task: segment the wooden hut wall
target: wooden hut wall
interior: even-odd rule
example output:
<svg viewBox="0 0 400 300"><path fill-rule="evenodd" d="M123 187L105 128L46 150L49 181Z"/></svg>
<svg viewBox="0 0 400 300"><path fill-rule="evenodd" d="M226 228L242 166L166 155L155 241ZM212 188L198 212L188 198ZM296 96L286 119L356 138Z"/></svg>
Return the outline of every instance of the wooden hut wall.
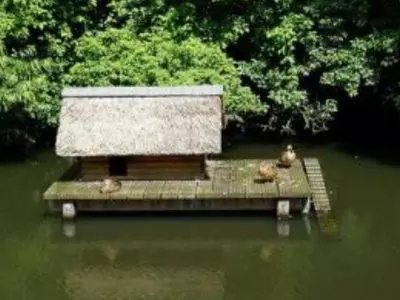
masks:
<svg viewBox="0 0 400 300"><path fill-rule="evenodd" d="M80 159L81 177L84 180L94 180L103 179L109 176L109 168L108 159L105 157L86 157Z"/></svg>
<svg viewBox="0 0 400 300"><path fill-rule="evenodd" d="M189 180L197 178L203 178L206 176L205 169L205 158L202 154L195 156L134 156L126 157L126 176L114 176L122 179L141 180L175 180L173 179ZM110 161L108 157L86 157L80 159L81 173L81 178L84 180L100 180L110 176Z"/></svg>
<svg viewBox="0 0 400 300"><path fill-rule="evenodd" d="M135 179L152 180L163 179L167 180L180 179L184 180L185 179L203 178L205 175L205 157L201 155L199 156L140 156L130 157L127 162L127 174L129 178Z"/></svg>

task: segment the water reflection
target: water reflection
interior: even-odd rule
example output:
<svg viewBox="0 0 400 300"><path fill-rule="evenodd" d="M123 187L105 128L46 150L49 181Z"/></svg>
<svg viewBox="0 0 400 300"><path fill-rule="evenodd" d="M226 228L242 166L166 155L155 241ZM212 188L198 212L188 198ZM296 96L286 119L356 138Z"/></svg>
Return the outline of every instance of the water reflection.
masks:
<svg viewBox="0 0 400 300"><path fill-rule="evenodd" d="M276 230L276 222L272 219L261 218L255 219L199 219L190 221L186 218L128 220L106 219L79 220L62 224L63 231L52 230L51 241L67 262L64 269L65 287L71 299L235 299L236 280L247 280L250 272L259 272L289 249L310 242L310 237L302 224L302 220L290 220L283 225L284 240ZM289 235L288 227L292 221L295 224ZM263 288L262 282L258 282L259 288Z"/></svg>
<svg viewBox="0 0 400 300"><path fill-rule="evenodd" d="M65 237L70 238L74 237L76 234L76 225L74 221L64 221L62 225L63 233Z"/></svg>
<svg viewBox="0 0 400 300"><path fill-rule="evenodd" d="M279 236L284 237L288 237L290 234L290 224L288 220L278 220L277 223L277 232Z"/></svg>
<svg viewBox="0 0 400 300"><path fill-rule="evenodd" d="M278 236L283 237L289 237L290 235L291 220L287 219L288 220L284 219L280 220L276 220L276 232ZM65 237L70 238L74 237L76 234L76 221L72 220L64 220L62 223L62 230ZM302 219L304 223L304 227L306 235L309 236L311 235L313 226L317 226L315 218L313 221L312 219L308 216L302 216ZM296 223L295 221L296 227L299 223L299 221L298 220ZM314 221L315 224L311 225Z"/></svg>
<svg viewBox="0 0 400 300"><path fill-rule="evenodd" d="M307 234L307 235L311 235L312 229L311 221L309 216L308 215L304 215L303 218L304 223Z"/></svg>

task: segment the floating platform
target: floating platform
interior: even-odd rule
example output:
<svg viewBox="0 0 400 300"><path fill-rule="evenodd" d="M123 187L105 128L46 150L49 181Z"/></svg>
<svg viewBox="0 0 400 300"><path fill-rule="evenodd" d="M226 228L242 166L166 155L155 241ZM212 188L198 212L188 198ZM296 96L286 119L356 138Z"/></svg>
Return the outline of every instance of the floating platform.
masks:
<svg viewBox="0 0 400 300"><path fill-rule="evenodd" d="M51 211L61 211L64 204L73 204L77 211L134 211L195 210L276 210L278 201L283 200L290 203L290 211L302 211L312 194L302 160L297 160L291 168L279 168L279 173L276 181L262 183L258 177L258 167L262 161L276 164L276 160L256 160L230 159L232 160L207 160L206 167L209 178L205 180L157 180L149 181L145 180L123 181L120 191L108 194L101 194L99 190L101 181L79 181L76 172L77 168L73 165L71 169L45 191L43 197L48 203Z"/></svg>

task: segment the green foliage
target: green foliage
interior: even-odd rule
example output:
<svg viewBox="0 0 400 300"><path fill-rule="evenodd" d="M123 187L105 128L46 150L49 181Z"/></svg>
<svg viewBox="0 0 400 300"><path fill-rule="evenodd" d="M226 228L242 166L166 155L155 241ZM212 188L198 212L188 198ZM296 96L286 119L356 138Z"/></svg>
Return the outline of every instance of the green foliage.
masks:
<svg viewBox="0 0 400 300"><path fill-rule="evenodd" d="M113 16L109 21L113 24L129 24L135 32L139 33L146 32L152 29L168 31L176 40L186 39L193 36L199 37L204 41L209 42L213 42L224 48L230 43L235 42L240 36L248 31L248 24L243 17L236 13L237 7L242 8L242 4L229 1L192 1L145 0L113 0L110 4L114 11Z"/></svg>
<svg viewBox="0 0 400 300"><path fill-rule="evenodd" d="M57 1L51 0L35 0L31 1L13 0L5 0L0 5L0 145L5 146L22 146L26 147L35 142L42 132L48 128L56 126L58 117L58 110L60 83L60 76L63 72L66 64L63 56L67 54L73 37L67 19L62 13L62 9L73 3L65 0L62 5L58 5ZM79 25L75 23L71 27Z"/></svg>
<svg viewBox="0 0 400 300"><path fill-rule="evenodd" d="M29 143L34 143L36 137L41 130L49 126L55 126L57 123L57 108L56 101L59 99L57 94L59 87L57 83L51 81L50 71L52 68L52 62L46 59L42 60L38 59L26 60L3 55L0 58L0 142L4 145L10 145L18 141L20 144Z"/></svg>
<svg viewBox="0 0 400 300"><path fill-rule="evenodd" d="M241 74L249 78L265 96L262 100L270 104L281 117L271 116L276 122L275 126L295 134L295 129L306 129L315 133L328 130L329 121L333 121L338 108L337 102L356 100L361 90L369 86L379 86L381 71L398 62L399 50L400 32L395 30L380 31L376 29L370 30L367 17L370 8L367 1L354 1L348 2L338 1L311 1L309 6L297 6L294 1L281 1L282 13L274 19L270 19L270 24L263 28L263 33L253 37L260 46L257 53L251 58L241 64ZM295 124L300 119L303 125L296 128L287 128L288 124ZM343 99L343 93L328 93L333 89L345 92L347 98Z"/></svg>
<svg viewBox="0 0 400 300"><path fill-rule="evenodd" d="M208 0L201 1L149 0L5 0L0 3L0 141L2 145L33 142L48 128L54 128L57 123L61 87L65 85L152 85L222 83L227 91L226 100L229 115L243 124L248 116L256 113L261 126L267 129L294 134L303 130L315 133L329 130L342 103L351 101L362 107L365 95L379 103L400 108L400 65L399 60L400 34L398 18L400 5L397 1L335 0L320 0L300 1L290 0L256 1Z"/></svg>
<svg viewBox="0 0 400 300"><path fill-rule="evenodd" d="M192 37L177 43L173 39L169 33L162 31L146 34L134 35L129 29L110 29L95 35L90 34L83 37L77 43L76 51L77 63L71 67L69 71L64 77L65 85L86 86L155 86L176 85L221 84L225 87L225 99L228 112L232 118L239 118L244 114L261 112L265 109L248 87L242 87L237 70L232 59L228 58L217 45L201 42L198 38Z"/></svg>

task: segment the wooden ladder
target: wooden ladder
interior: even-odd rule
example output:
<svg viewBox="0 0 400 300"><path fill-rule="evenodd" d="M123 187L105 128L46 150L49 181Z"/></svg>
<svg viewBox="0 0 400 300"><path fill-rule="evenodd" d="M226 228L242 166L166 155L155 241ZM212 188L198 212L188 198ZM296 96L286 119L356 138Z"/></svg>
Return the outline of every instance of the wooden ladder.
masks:
<svg viewBox="0 0 400 300"><path fill-rule="evenodd" d="M336 218L332 213L331 207L329 199L321 169L318 159L314 158L304 158L303 160L305 169L310 186L312 198L313 206L317 216L320 229L321 229L322 233L330 235L337 235L339 231Z"/></svg>

